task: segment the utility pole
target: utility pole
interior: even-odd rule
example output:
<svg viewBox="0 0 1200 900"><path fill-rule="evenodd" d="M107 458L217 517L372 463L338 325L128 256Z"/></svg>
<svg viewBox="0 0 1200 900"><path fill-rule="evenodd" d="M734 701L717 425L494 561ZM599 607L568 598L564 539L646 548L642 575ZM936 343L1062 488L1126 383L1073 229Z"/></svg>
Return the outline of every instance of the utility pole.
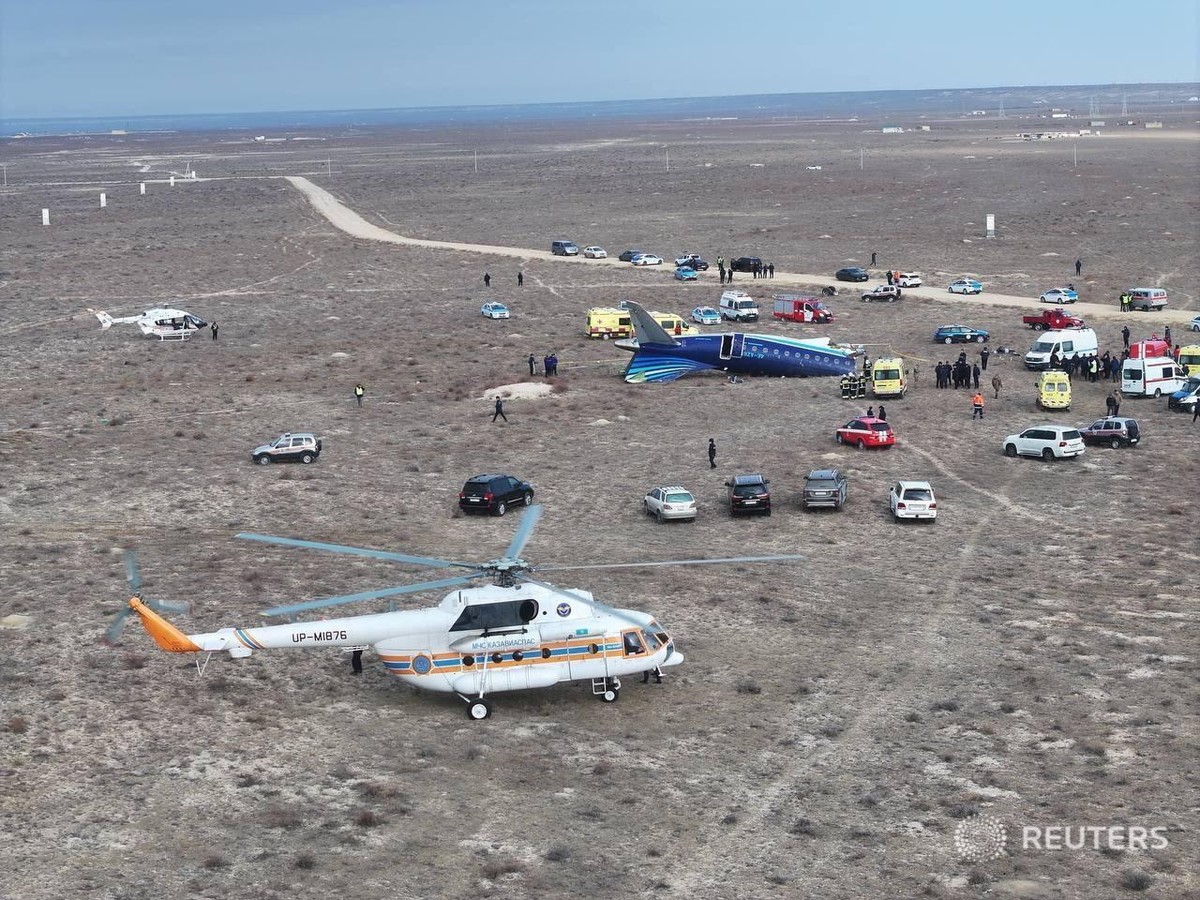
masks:
<svg viewBox="0 0 1200 900"><path fill-rule="evenodd" d="M1073 154L1074 168L1077 168L1078 163L1077 152L1077 143L1073 143Z"/></svg>
<svg viewBox="0 0 1200 900"><path fill-rule="evenodd" d="M860 148L860 171L864 169L864 164L865 150L864 148Z"/></svg>
<svg viewBox="0 0 1200 900"><path fill-rule="evenodd" d="M666 172L669 173L669 148L664 148L665 153L666 165Z"/></svg>
<svg viewBox="0 0 1200 900"><path fill-rule="evenodd" d="M477 148L475 148L473 152L474 156L474 173L478 175L478 165Z"/></svg>
<svg viewBox="0 0 1200 900"><path fill-rule="evenodd" d="M331 177L331 159L327 157L327 175Z"/></svg>

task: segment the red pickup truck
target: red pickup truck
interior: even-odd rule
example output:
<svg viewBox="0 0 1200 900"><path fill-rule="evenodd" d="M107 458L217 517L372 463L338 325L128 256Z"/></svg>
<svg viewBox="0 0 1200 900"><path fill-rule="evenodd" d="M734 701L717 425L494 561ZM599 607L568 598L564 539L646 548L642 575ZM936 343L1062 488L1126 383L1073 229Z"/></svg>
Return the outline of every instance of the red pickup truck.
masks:
<svg viewBox="0 0 1200 900"><path fill-rule="evenodd" d="M1083 320L1067 313L1059 308L1041 310L1038 314L1022 316L1022 321L1035 330L1057 330L1083 327Z"/></svg>

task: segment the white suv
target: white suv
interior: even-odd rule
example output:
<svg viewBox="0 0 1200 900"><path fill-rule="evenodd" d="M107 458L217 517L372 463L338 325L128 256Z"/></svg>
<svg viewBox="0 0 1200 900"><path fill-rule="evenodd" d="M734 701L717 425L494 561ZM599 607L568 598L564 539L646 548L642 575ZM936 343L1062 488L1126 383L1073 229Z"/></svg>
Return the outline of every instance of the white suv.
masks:
<svg viewBox="0 0 1200 900"><path fill-rule="evenodd" d="M697 515L697 506L693 495L683 486L665 486L652 489L644 498L644 507L647 513L655 516L660 524L669 519L689 519L694 522Z"/></svg>
<svg viewBox="0 0 1200 900"><path fill-rule="evenodd" d="M1019 434L1007 436L1004 440L1003 449L1006 456L1013 457L1020 455L1039 457L1045 459L1077 457L1085 453L1085 446L1081 435L1077 428L1063 425L1039 425L1027 429Z"/></svg>
<svg viewBox="0 0 1200 900"><path fill-rule="evenodd" d="M276 438L273 442L256 447L252 452L253 461L261 465L268 465L274 462L298 461L304 464L310 464L319 457L322 447L322 440L312 433L286 433Z"/></svg>
<svg viewBox="0 0 1200 900"><path fill-rule="evenodd" d="M903 288L918 287L922 286L923 282L921 274L914 272L902 272L899 277L894 283L898 286Z"/></svg>
<svg viewBox="0 0 1200 900"><path fill-rule="evenodd" d="M895 520L906 518L934 520L937 516L937 507L936 498L932 487L927 481L898 481L891 489L889 496L890 509Z"/></svg>

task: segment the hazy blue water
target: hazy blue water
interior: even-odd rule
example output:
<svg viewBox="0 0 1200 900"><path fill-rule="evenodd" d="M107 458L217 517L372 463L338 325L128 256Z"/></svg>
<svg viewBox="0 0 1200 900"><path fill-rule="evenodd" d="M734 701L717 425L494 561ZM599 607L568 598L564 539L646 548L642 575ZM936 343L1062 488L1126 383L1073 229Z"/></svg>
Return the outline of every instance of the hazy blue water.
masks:
<svg viewBox="0 0 1200 900"><path fill-rule="evenodd" d="M426 126L482 125L499 123L643 120L662 122L712 118L875 118L892 114L959 114L980 109L996 115L1002 104L1007 115L1052 106L1072 108L1084 114L1095 100L1104 115L1114 116L1125 102L1133 115L1184 102L1200 93L1200 85L1192 84L1013 87L954 90L772 94L716 97L485 106L430 107L360 110L290 111L217 114L41 119L0 119L0 135L94 133L121 129L132 132L157 131L222 131L301 130L340 127L376 128Z"/></svg>

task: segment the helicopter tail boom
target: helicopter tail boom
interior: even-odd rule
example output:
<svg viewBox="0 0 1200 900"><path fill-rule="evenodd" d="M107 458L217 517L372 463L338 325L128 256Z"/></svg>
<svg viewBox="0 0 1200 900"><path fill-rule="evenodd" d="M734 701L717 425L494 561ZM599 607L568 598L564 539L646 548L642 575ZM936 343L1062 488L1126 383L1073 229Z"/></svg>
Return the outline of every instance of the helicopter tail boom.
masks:
<svg viewBox="0 0 1200 900"><path fill-rule="evenodd" d="M200 652L201 648L186 635L136 597L129 600L129 606L139 617L145 629L160 648L165 651L178 653L193 652Z"/></svg>

